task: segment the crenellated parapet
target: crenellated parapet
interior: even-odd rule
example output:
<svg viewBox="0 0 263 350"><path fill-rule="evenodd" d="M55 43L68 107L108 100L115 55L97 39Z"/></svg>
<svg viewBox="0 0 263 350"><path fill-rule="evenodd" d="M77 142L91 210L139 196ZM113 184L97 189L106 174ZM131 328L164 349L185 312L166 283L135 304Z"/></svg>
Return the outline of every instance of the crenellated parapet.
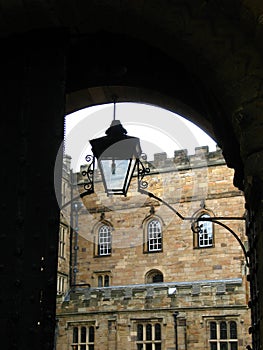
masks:
<svg viewBox="0 0 263 350"><path fill-rule="evenodd" d="M170 158L167 158L167 153L163 152L154 154L154 158L153 161L149 161L149 163L153 168L157 169L164 170L168 168L173 168L176 170L195 168L209 166L213 166L221 164L226 164L221 150L218 146L216 151L210 152L208 146L195 147L195 154L188 154L187 149L177 150L174 151L174 156Z"/></svg>

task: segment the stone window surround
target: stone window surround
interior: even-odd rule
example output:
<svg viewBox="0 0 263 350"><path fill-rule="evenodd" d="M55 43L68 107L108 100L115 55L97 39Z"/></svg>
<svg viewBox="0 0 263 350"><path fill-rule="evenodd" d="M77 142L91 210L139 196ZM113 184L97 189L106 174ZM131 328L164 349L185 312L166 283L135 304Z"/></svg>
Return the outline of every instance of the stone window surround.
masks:
<svg viewBox="0 0 263 350"><path fill-rule="evenodd" d="M240 315L238 314L228 314L224 315L211 315L203 316L203 320L201 323L205 323L206 328L207 342L207 346L209 350L211 347L210 343L214 343L217 344L217 349L220 349L220 342L225 342L229 345L231 343L236 343L237 345L237 349L239 348L238 335L242 333L239 328L239 323L242 323L242 320L240 320ZM227 338L225 339L220 338L220 323L222 322L226 322L227 326ZM234 339L230 338L230 324L231 322L235 322L236 326L237 338ZM211 339L210 336L210 326L212 322L216 322L216 329L217 335L216 339Z"/></svg>

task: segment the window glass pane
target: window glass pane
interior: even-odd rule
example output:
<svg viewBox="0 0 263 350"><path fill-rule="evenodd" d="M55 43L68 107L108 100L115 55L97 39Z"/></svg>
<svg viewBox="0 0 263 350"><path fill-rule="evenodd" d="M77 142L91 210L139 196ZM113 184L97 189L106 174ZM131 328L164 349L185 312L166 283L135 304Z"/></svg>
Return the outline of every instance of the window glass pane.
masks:
<svg viewBox="0 0 263 350"><path fill-rule="evenodd" d="M228 344L225 342L221 342L220 345L220 350L228 350Z"/></svg>
<svg viewBox="0 0 263 350"><path fill-rule="evenodd" d="M237 339L237 327L236 322L232 321L230 323L230 338L233 339Z"/></svg>
<svg viewBox="0 0 263 350"><path fill-rule="evenodd" d="M220 322L220 339L227 339L227 324L224 320L223 322Z"/></svg>
<svg viewBox="0 0 263 350"><path fill-rule="evenodd" d="M146 340L152 340L152 326L151 324L147 324L146 327Z"/></svg>
<svg viewBox="0 0 263 350"><path fill-rule="evenodd" d="M95 334L94 326L90 326L89 329L89 342L94 342Z"/></svg>
<svg viewBox="0 0 263 350"><path fill-rule="evenodd" d="M137 344L137 350L143 350L143 344Z"/></svg>
<svg viewBox="0 0 263 350"><path fill-rule="evenodd" d="M213 226L212 222L206 221L200 221L202 220L198 221L198 225L200 229L200 232L198 233L199 247L207 247L212 245L213 243ZM202 218L210 218L210 216L206 214L205 214L200 217Z"/></svg>
<svg viewBox="0 0 263 350"><path fill-rule="evenodd" d="M72 350L78 350L78 345L72 345Z"/></svg>
<svg viewBox="0 0 263 350"><path fill-rule="evenodd" d="M210 339L217 339L217 333L216 322L210 322Z"/></svg>
<svg viewBox="0 0 263 350"><path fill-rule="evenodd" d="M78 343L78 329L79 328L75 327L73 329L73 343Z"/></svg>
<svg viewBox="0 0 263 350"><path fill-rule="evenodd" d="M81 327L81 343L86 343L86 327Z"/></svg>
<svg viewBox="0 0 263 350"><path fill-rule="evenodd" d="M234 343L230 343L230 350L238 350L238 346L237 342L232 342Z"/></svg>
<svg viewBox="0 0 263 350"><path fill-rule="evenodd" d="M109 255L111 252L111 234L110 227L105 225L101 227L100 226L99 232L98 247L98 251L99 255Z"/></svg>
<svg viewBox="0 0 263 350"><path fill-rule="evenodd" d="M158 322L156 325L155 323L155 340L161 340L161 326Z"/></svg>
<svg viewBox="0 0 263 350"><path fill-rule="evenodd" d="M148 247L149 251L157 251L162 249L162 235L160 222L157 220L151 220L148 225Z"/></svg>
<svg viewBox="0 0 263 350"><path fill-rule="evenodd" d="M152 282L154 283L158 283L163 282L163 275L159 273L160 274L157 274L153 275Z"/></svg>
<svg viewBox="0 0 263 350"><path fill-rule="evenodd" d="M112 193L113 189L117 189L115 193L120 193L121 189L126 189L125 182L129 184L130 177L131 178L135 163L135 159L131 158L130 160L126 159L120 159L110 160L102 156L99 162L105 182L106 186L110 193ZM117 147L122 147L121 143Z"/></svg>
<svg viewBox="0 0 263 350"><path fill-rule="evenodd" d="M86 345L80 345L80 350L86 350Z"/></svg>
<svg viewBox="0 0 263 350"><path fill-rule="evenodd" d="M143 326L142 324L138 324L137 327L137 340L142 341L143 339Z"/></svg>
<svg viewBox="0 0 263 350"><path fill-rule="evenodd" d="M102 280L103 282L102 276L98 276L98 287L102 287L102 283L103 285Z"/></svg>
<svg viewBox="0 0 263 350"><path fill-rule="evenodd" d="M90 350L94 350L94 345L89 345L88 348Z"/></svg>
<svg viewBox="0 0 263 350"><path fill-rule="evenodd" d="M107 275L105 275L104 280L104 287L108 287L109 285L109 276Z"/></svg>
<svg viewBox="0 0 263 350"><path fill-rule="evenodd" d="M161 350L161 343L157 343L156 345L155 343L155 350Z"/></svg>
<svg viewBox="0 0 263 350"><path fill-rule="evenodd" d="M210 343L210 350L217 350L217 343Z"/></svg>
<svg viewBox="0 0 263 350"><path fill-rule="evenodd" d="M148 344L150 343L146 344L146 350L152 350L152 344Z"/></svg>

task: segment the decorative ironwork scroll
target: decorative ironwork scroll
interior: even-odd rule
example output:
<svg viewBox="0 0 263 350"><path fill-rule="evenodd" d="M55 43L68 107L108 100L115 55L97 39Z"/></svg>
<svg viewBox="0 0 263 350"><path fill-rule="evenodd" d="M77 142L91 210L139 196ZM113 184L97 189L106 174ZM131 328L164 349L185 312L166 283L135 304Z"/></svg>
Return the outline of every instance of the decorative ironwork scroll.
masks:
<svg viewBox="0 0 263 350"><path fill-rule="evenodd" d="M146 176L144 175L146 175L150 173L150 168L145 166L144 164L147 160L147 155L144 153L142 153L141 156L141 160L138 160L138 187L139 191L147 188L148 186L148 182L142 179Z"/></svg>
<svg viewBox="0 0 263 350"><path fill-rule="evenodd" d="M82 193L80 195L81 198L87 195L94 193L94 156L90 155L87 155L85 158L88 164L88 165L87 169L82 171L82 176L85 177L86 177L84 184L84 190L86 190Z"/></svg>

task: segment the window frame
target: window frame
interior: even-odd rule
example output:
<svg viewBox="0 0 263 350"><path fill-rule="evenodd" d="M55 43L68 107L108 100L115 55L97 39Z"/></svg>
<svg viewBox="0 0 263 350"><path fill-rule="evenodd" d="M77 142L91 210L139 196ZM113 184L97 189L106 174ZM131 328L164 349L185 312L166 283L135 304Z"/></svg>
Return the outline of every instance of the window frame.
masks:
<svg viewBox="0 0 263 350"><path fill-rule="evenodd" d="M163 226L161 220L157 217L153 216L147 220L145 227L145 236L144 249L144 253L158 253L163 252ZM158 229L157 231L153 228L152 232L150 232L151 224L154 222L158 223ZM158 246L155 249L154 246ZM160 237L157 236L160 235Z"/></svg>
<svg viewBox="0 0 263 350"><path fill-rule="evenodd" d="M220 350L222 344L226 344L226 348L229 350L238 350L239 346L238 341L238 323L236 319L231 318L227 319L226 318L222 318L220 319L211 319L207 321L208 333L208 346L209 350ZM231 332L233 332L233 328L231 331L231 325L235 324L235 331L234 329L235 337L232 334L231 336ZM211 332L211 327L213 324L213 329ZM235 344L235 346L234 347L230 344Z"/></svg>
<svg viewBox="0 0 263 350"><path fill-rule="evenodd" d="M71 336L70 341L70 345L72 350L94 350L95 348L95 336L96 330L95 323L93 322L88 322L86 323L78 323L74 324L72 323L70 328L71 332L70 331ZM85 330L85 340L84 337L84 328Z"/></svg>
<svg viewBox="0 0 263 350"><path fill-rule="evenodd" d="M61 295L65 294L67 289L68 283L68 275L64 274L60 272L58 272L57 275L57 295Z"/></svg>
<svg viewBox="0 0 263 350"><path fill-rule="evenodd" d="M151 350L161 350L165 348L164 339L164 330L162 320L158 319L154 320L150 319L149 320L145 319L140 319L142 320L137 319L134 323L134 335L135 333L134 339L135 345L137 350L147 350L147 345L151 345ZM140 332L138 331L140 326Z"/></svg>
<svg viewBox="0 0 263 350"><path fill-rule="evenodd" d="M96 227L94 240L94 256L97 257L104 258L102 257L107 257L112 255L112 235L113 227L107 222L100 222L100 224ZM107 232L108 236L101 237L100 234L104 234L106 233L101 230L104 229L107 228ZM105 249L105 250L103 254L103 249ZM104 246L104 248L101 247Z"/></svg>
<svg viewBox="0 0 263 350"><path fill-rule="evenodd" d="M210 212L206 211L202 211L195 214L195 216L198 220L195 224L193 234L193 247L196 249L207 249L214 248L215 246L215 236L214 223L211 221L202 221L201 218L203 217L212 218L213 216ZM200 243L201 238L200 236L202 235L207 235L208 237L202 237L204 241L208 241L206 245L205 243L201 244ZM207 230L208 228L210 232L202 232L203 230ZM209 234L211 237L211 243L209 243L210 238L209 240ZM197 227L201 225L205 226L200 228Z"/></svg>
<svg viewBox="0 0 263 350"><path fill-rule="evenodd" d="M67 242L68 230L68 226L62 223L60 223L59 230L59 238L58 253L58 257L62 259L66 259Z"/></svg>
<svg viewBox="0 0 263 350"><path fill-rule="evenodd" d="M213 246L213 240L214 236L213 231L213 223L208 221L204 221L200 220L199 222L198 220L198 225L203 225L203 227L200 227L200 232L198 232L198 247L201 248L207 248ZM199 217L200 219L205 218L211 218L211 216L209 214L205 213ZM201 242L202 239L202 244ZM203 243L206 242L208 243ZM211 243L210 241L211 239Z"/></svg>
<svg viewBox="0 0 263 350"><path fill-rule="evenodd" d="M92 276L92 280L94 281L94 285L92 286L96 286L98 288L102 288L109 287L111 286L112 278L112 274L110 270L96 270L98 271L93 271Z"/></svg>
<svg viewBox="0 0 263 350"><path fill-rule="evenodd" d="M104 219L104 215L101 215L102 219L95 224L92 229L93 239L93 256L96 258L104 258L109 257L112 255L113 247L113 233L114 229L111 223L108 221ZM110 239L107 243L105 240L105 236L104 239L104 243L102 239L100 241L100 231L101 229L107 227L109 234ZM104 244L103 243L107 245L106 254L101 254L102 251L100 247L100 244Z"/></svg>
<svg viewBox="0 0 263 350"><path fill-rule="evenodd" d="M100 273L98 274L97 275L98 286L99 288L104 287L109 287L110 285L110 279L111 281L110 274L108 273Z"/></svg>

